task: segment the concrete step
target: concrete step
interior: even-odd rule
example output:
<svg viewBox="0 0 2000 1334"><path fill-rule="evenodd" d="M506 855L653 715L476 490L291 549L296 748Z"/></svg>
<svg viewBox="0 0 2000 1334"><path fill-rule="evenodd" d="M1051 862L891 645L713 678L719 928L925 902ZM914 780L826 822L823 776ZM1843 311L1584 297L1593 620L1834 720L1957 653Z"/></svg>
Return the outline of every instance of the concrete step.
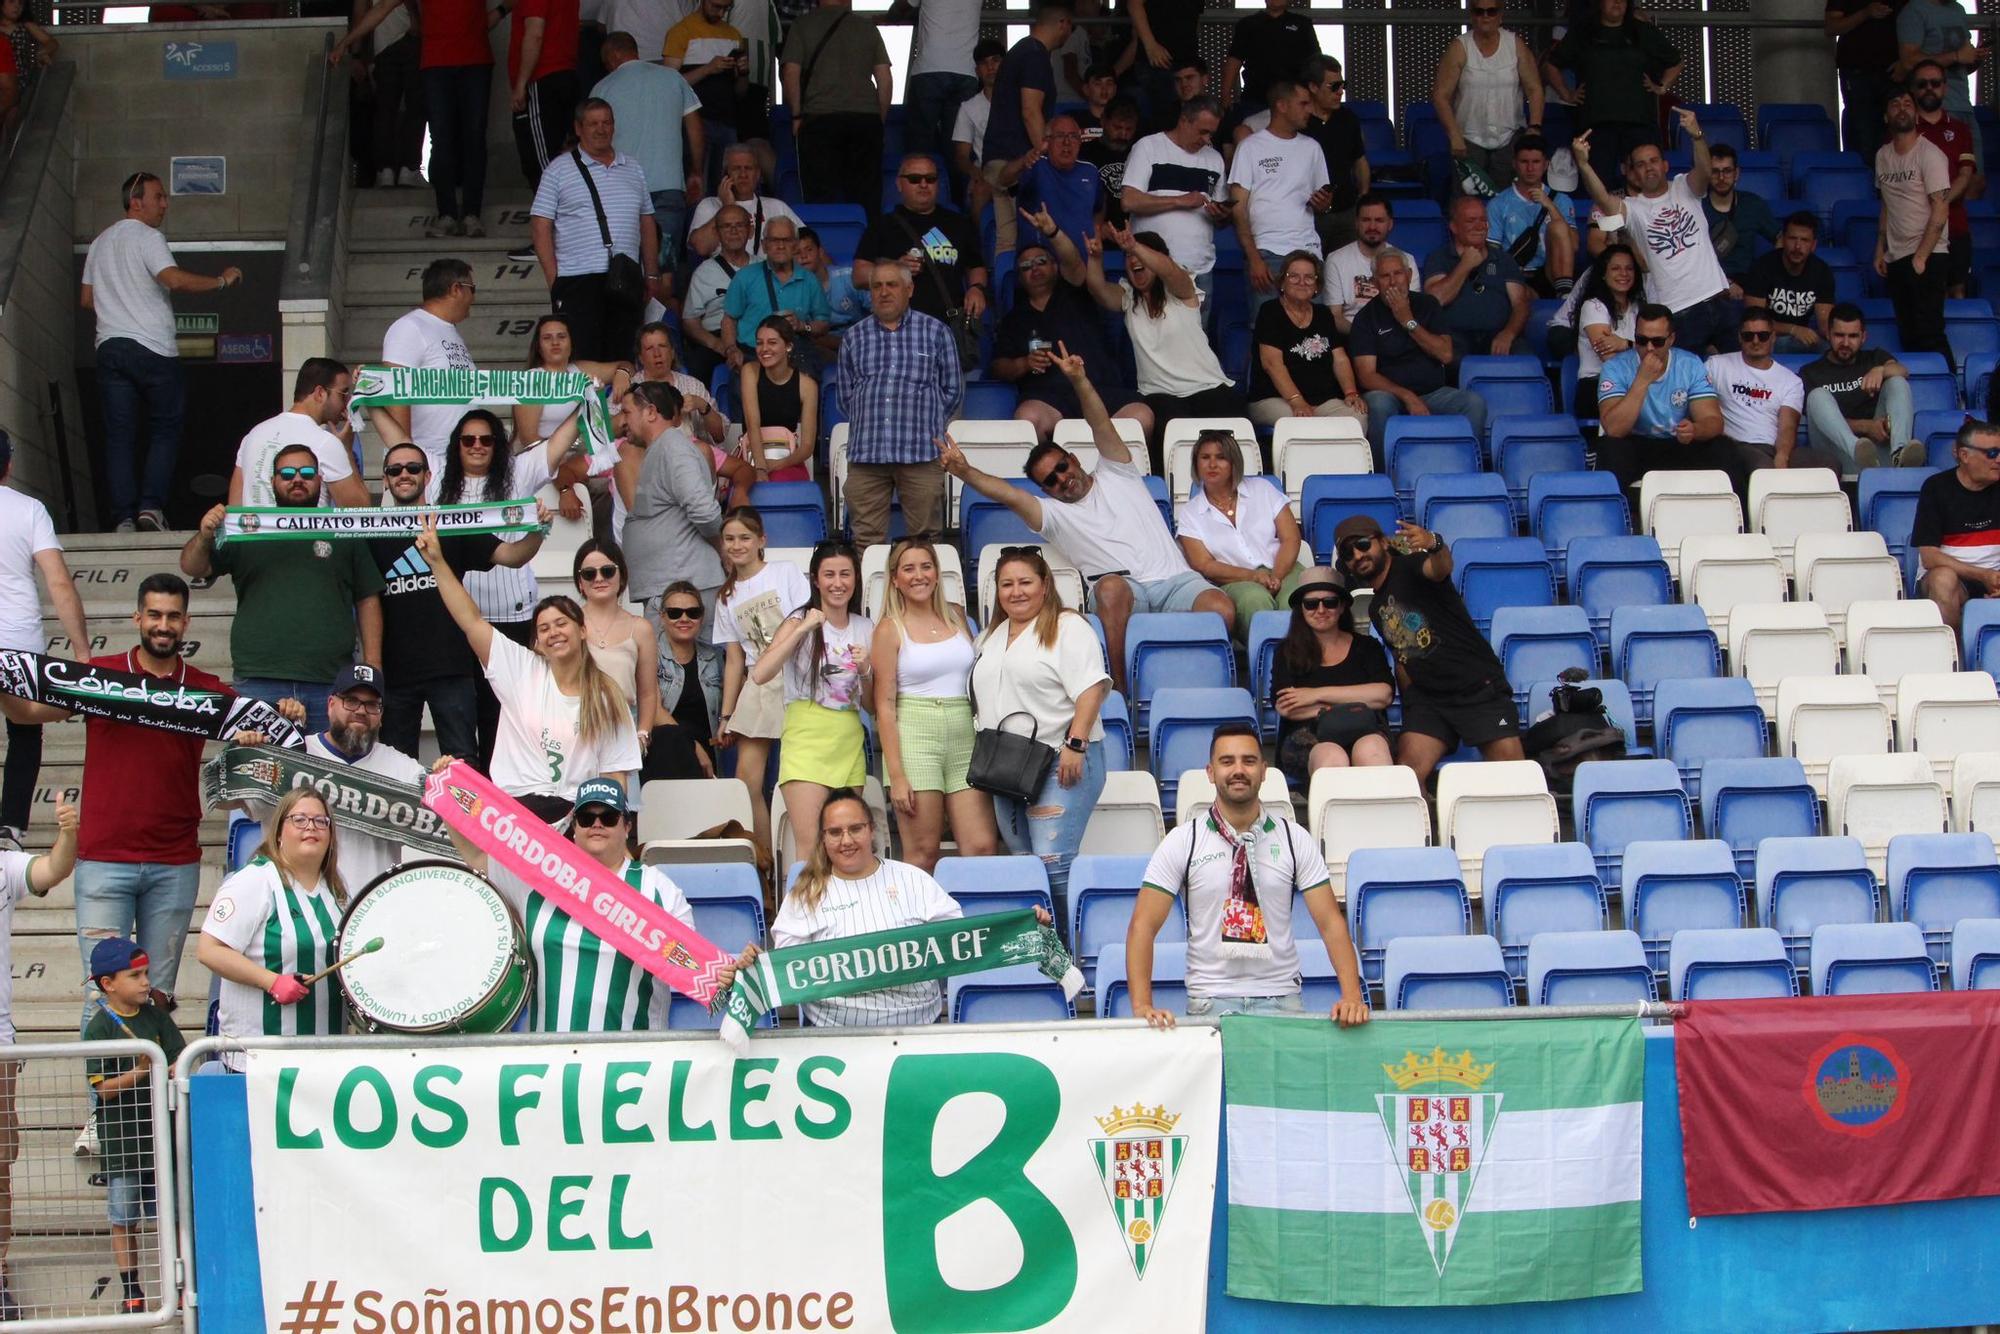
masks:
<svg viewBox="0 0 2000 1334"><path fill-rule="evenodd" d="M476 362L483 367L516 367L524 365L528 339L536 319L550 310L547 292L537 281L532 289L523 287L514 299L487 301L484 289L471 316L460 326L460 332ZM341 357L352 364L380 361L383 336L389 326L415 305L413 298L385 305L368 299L350 302L344 309Z"/></svg>
<svg viewBox="0 0 2000 1334"><path fill-rule="evenodd" d="M197 602L190 617L182 649L183 655L196 666L228 681L230 655L229 634L234 615L234 598ZM137 635L131 620L130 603L119 609L112 600L94 600L86 603L86 629L92 641L88 657L122 651L136 643ZM76 656L58 619L45 611L43 627L51 652L61 656Z"/></svg>
<svg viewBox="0 0 2000 1334"><path fill-rule="evenodd" d="M95 1203L87 1216L72 1223L65 1215L62 1232L52 1235L22 1227L17 1212L17 1233L7 1260L13 1294L23 1306L26 1319L63 1318L106 1321L119 1314L122 1289L115 1267L103 1204L103 1188L97 1186ZM149 1228L142 1235L141 1279L150 1300L157 1302L160 1294L160 1242L157 1228ZM167 1245L171 1265L172 1239Z"/></svg>
<svg viewBox="0 0 2000 1334"><path fill-rule="evenodd" d="M480 215L489 236L485 238L427 238L423 233L433 220L434 196L428 189L368 189L355 191L350 211L348 234L350 253L368 243L391 242L414 249L426 249L433 257L468 254L481 248L482 241L501 240L510 244L527 242L529 231L529 210L533 195L525 189L489 191Z"/></svg>
<svg viewBox="0 0 2000 1334"><path fill-rule="evenodd" d="M73 936L75 928L74 876L57 885L44 899L24 895L15 909L14 928L16 935ZM225 850L219 838L213 842L204 842L201 874L197 894L197 907L205 910L225 876L224 865ZM224 828L221 822L211 825L205 820L203 833Z"/></svg>
<svg viewBox="0 0 2000 1334"><path fill-rule="evenodd" d="M57 1026L73 1032L86 996L82 961L73 935L17 936L12 943L11 973L13 980L16 1013L29 1006L67 1007L71 1019ZM187 998L176 1015L184 1030L201 1025L201 1009L209 990L210 974L195 960L199 922L193 923L185 943L175 986L176 995Z"/></svg>
<svg viewBox="0 0 2000 1334"><path fill-rule="evenodd" d="M399 245L379 253L351 252L346 269L345 298L350 305L366 302L408 302L413 304L420 289L421 273L436 252L410 249ZM478 244L491 248L463 255L472 265L478 292L474 321L486 309L519 302L547 303L549 291L538 263L507 260L505 252L514 243L489 240Z"/></svg>

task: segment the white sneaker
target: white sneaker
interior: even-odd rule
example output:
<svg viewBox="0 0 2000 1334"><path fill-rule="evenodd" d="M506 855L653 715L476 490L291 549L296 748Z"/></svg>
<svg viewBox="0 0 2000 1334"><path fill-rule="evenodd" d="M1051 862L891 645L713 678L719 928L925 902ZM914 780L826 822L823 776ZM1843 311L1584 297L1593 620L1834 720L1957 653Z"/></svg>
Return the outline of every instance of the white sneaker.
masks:
<svg viewBox="0 0 2000 1334"><path fill-rule="evenodd" d="M405 188L424 188L428 186L428 182L419 169L412 168L400 170L397 174L396 184Z"/></svg>
<svg viewBox="0 0 2000 1334"><path fill-rule="evenodd" d="M137 532L136 520L131 519L125 519L118 522L114 529L116 533L127 534Z"/></svg>
<svg viewBox="0 0 2000 1334"><path fill-rule="evenodd" d="M97 1156L100 1152L100 1147L95 1117L85 1122L73 1145L73 1154L77 1157L86 1157Z"/></svg>
<svg viewBox="0 0 2000 1334"><path fill-rule="evenodd" d="M442 215L434 219L425 229L425 238L436 239L463 236L465 231L457 218Z"/></svg>
<svg viewBox="0 0 2000 1334"><path fill-rule="evenodd" d="M393 188L396 183L396 169L385 167L380 169L376 175L375 184L376 188Z"/></svg>
<svg viewBox="0 0 2000 1334"><path fill-rule="evenodd" d="M463 220L463 234L469 238L485 238L486 230L480 217L476 215L466 215Z"/></svg>

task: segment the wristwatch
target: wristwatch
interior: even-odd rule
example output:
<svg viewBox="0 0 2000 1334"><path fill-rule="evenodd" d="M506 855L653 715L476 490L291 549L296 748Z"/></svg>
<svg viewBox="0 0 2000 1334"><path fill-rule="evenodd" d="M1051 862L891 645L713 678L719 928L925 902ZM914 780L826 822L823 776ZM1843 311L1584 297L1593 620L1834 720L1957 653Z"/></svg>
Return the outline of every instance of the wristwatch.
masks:
<svg viewBox="0 0 2000 1334"><path fill-rule="evenodd" d="M1411 318L1404 321L1402 326L1406 331L1413 332L1417 330L1419 326L1419 322L1415 318Z"/></svg>
<svg viewBox="0 0 2000 1334"><path fill-rule="evenodd" d="M1066 736L1063 744L1065 748L1076 753L1081 754L1086 753L1088 744L1084 739L1073 736Z"/></svg>

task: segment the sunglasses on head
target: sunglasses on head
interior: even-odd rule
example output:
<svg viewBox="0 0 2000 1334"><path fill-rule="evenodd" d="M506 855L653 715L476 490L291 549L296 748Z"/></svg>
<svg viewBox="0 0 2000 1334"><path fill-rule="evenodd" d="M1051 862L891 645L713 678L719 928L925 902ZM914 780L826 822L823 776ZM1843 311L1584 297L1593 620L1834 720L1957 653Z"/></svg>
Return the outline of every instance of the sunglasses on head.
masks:
<svg viewBox="0 0 2000 1334"><path fill-rule="evenodd" d="M1339 599L1331 595L1324 596L1309 596L1301 599L1300 605L1302 610L1309 611L1323 611L1336 609L1339 605Z"/></svg>
<svg viewBox="0 0 2000 1334"><path fill-rule="evenodd" d="M493 447L497 442L497 437L491 434L473 434L468 433L457 436L457 443L464 447Z"/></svg>
<svg viewBox="0 0 2000 1334"><path fill-rule="evenodd" d="M1042 547L1037 545L1002 546L999 555L1002 560L1023 557L1040 557L1042 553Z"/></svg>
<svg viewBox="0 0 2000 1334"><path fill-rule="evenodd" d="M594 806L581 809L574 814L573 823L577 828L615 827L623 822L623 815L606 807Z"/></svg>
<svg viewBox="0 0 2000 1334"><path fill-rule="evenodd" d="M703 614L703 608L699 605L691 607L677 606L663 607L661 613L663 618L670 620L699 620Z"/></svg>
<svg viewBox="0 0 2000 1334"><path fill-rule="evenodd" d="M276 475L279 479L287 481L298 479L311 480L317 478L319 469L312 465L287 466L276 469Z"/></svg>
<svg viewBox="0 0 2000 1334"><path fill-rule="evenodd" d="M1667 347L1671 336L1654 336L1636 335L1634 339L1635 345L1643 347Z"/></svg>
<svg viewBox="0 0 2000 1334"><path fill-rule="evenodd" d="M390 478L406 475L422 475L428 471L427 462L411 462L385 465L383 471L385 477Z"/></svg>
<svg viewBox="0 0 2000 1334"><path fill-rule="evenodd" d="M616 565L605 565L601 566L580 568L577 573L579 579L585 581L609 580L617 578L620 572Z"/></svg>

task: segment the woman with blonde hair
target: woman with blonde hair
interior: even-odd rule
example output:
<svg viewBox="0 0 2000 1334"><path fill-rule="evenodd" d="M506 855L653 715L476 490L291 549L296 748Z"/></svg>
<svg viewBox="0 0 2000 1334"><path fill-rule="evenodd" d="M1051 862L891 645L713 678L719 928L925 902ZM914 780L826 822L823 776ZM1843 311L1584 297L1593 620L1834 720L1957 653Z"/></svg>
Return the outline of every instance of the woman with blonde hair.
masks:
<svg viewBox="0 0 2000 1334"><path fill-rule="evenodd" d="M735 775L750 789L755 830L760 846L770 846L770 811L765 796L765 780L771 743L783 733L785 708L784 684L775 676L761 683L750 679L750 671L772 642L787 617L805 606L812 593L803 573L790 561L766 562L764 523L755 508L739 507L726 514L719 538L726 577L716 597L712 641L724 649L723 688L714 736L716 747L736 747Z"/></svg>
<svg viewBox="0 0 2000 1334"><path fill-rule="evenodd" d="M1241 447L1230 431L1210 430L1199 435L1193 463L1194 483L1178 524L1177 541L1190 568L1223 590L1235 608L1234 632L1239 642L1246 642L1254 614L1281 609L1299 579L1302 532L1283 491L1263 477L1245 477Z"/></svg>
<svg viewBox="0 0 2000 1334"><path fill-rule="evenodd" d="M996 570L996 601L1003 614L983 635L972 677L977 727L1024 731L1019 719L1026 716L1038 740L1057 747L1058 759L1031 801L996 794L994 799L1001 837L1010 851L1042 858L1060 918L1064 910L1068 874L1106 779L1100 709L1110 684L1102 646L1083 616L1066 610L1039 546L1005 548Z"/></svg>
<svg viewBox="0 0 2000 1334"><path fill-rule="evenodd" d="M615 777L630 792L642 761L631 710L619 688L589 653L584 614L573 599L561 596L543 598L534 606L532 651L493 631L443 556L434 523L428 523L415 542L436 579L439 596L468 641L501 705L498 731L489 774L493 782L552 823L567 817L580 784L601 775Z"/></svg>
<svg viewBox="0 0 2000 1334"><path fill-rule="evenodd" d="M337 987L329 980L308 985L305 979L335 963L339 922L349 894L339 872L336 834L325 799L312 788L293 788L277 803L254 859L222 881L204 922L197 950L198 961L221 980L218 1011L219 1035L240 1038L339 1034L343 1028L343 1013ZM240 1052L223 1058L230 1069L243 1069Z"/></svg>
<svg viewBox="0 0 2000 1334"><path fill-rule="evenodd" d="M966 783L975 731L967 685L976 652L962 608L943 599L936 549L927 538L911 537L898 542L890 552L882 616L874 632L872 656L875 684L875 720L904 857L927 872L936 867L947 816L960 856L992 855L999 845L991 797Z"/></svg>

